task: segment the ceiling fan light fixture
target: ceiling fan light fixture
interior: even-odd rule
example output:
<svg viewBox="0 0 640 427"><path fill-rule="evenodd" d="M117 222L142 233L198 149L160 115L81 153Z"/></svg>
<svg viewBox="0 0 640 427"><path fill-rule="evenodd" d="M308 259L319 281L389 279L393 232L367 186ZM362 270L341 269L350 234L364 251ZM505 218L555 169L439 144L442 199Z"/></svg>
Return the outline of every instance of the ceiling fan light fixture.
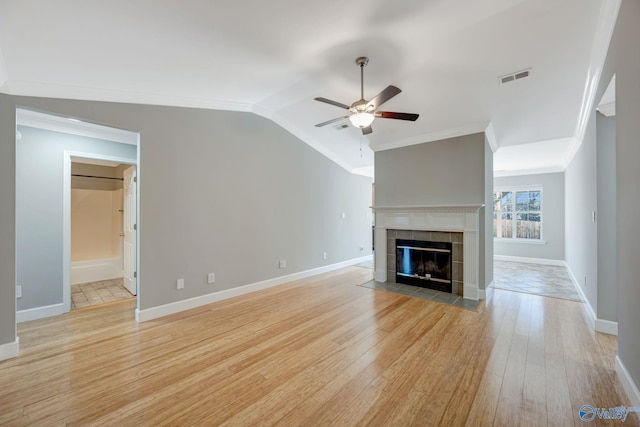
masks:
<svg viewBox="0 0 640 427"><path fill-rule="evenodd" d="M375 116L371 113L367 112L359 112L361 113L356 113L349 116L349 119L354 126L360 128L365 128L370 126L374 120Z"/></svg>
<svg viewBox="0 0 640 427"><path fill-rule="evenodd" d="M347 115L316 124L315 127L322 127L342 120L348 118L354 127L361 129L363 135L367 135L372 133L371 125L375 118L391 119L412 121L416 121L420 114L381 111L377 111L380 106L401 92L400 89L392 85L387 86L383 91L370 100L364 99L364 67L368 62L368 57L358 57L356 63L360 69L360 99L349 106L345 104L321 97L313 98L317 101L332 105L348 111L353 114Z"/></svg>

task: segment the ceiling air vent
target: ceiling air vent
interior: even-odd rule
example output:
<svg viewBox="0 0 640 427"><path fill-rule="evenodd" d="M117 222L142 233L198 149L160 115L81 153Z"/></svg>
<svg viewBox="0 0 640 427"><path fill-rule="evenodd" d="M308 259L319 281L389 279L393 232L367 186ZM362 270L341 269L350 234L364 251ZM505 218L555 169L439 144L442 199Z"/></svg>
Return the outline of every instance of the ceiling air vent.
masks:
<svg viewBox="0 0 640 427"><path fill-rule="evenodd" d="M498 78L499 84L503 84L514 81L522 79L530 76L531 74L531 69L528 69L520 71L501 76Z"/></svg>
<svg viewBox="0 0 640 427"><path fill-rule="evenodd" d="M341 123L343 124L339 124L336 126L335 127L336 130L341 130L345 129L349 127L349 125L345 123Z"/></svg>

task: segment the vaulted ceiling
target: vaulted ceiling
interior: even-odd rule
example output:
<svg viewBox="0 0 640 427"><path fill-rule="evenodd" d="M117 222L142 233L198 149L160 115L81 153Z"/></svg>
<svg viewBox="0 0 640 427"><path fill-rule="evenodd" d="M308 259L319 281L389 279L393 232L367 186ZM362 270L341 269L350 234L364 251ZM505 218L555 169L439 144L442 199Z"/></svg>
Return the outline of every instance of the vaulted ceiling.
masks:
<svg viewBox="0 0 640 427"><path fill-rule="evenodd" d="M498 159L502 148L516 146L517 158L523 159L515 169L526 170L560 167L580 135L586 109L593 107L593 86L601 68L617 11L610 0L394 0L300 2L291 0L215 0L148 0L72 1L0 0L0 93L252 111L273 120L349 170L371 175L374 151L487 130ZM375 119L372 134L365 136L355 127L341 128L338 124L316 129L315 124L343 115L344 110L312 100L319 95L348 105L359 99L359 71L353 60L360 55L371 58L365 70L365 98L370 99L388 85L396 85L403 91L384 105L384 110L420 113L417 122ZM500 85L499 76L531 68L531 77Z"/></svg>

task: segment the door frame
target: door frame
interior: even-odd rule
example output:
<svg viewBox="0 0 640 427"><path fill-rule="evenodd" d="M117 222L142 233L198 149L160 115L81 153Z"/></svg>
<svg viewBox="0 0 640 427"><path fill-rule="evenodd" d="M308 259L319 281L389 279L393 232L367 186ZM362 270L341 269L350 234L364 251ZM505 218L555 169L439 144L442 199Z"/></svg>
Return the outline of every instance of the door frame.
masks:
<svg viewBox="0 0 640 427"><path fill-rule="evenodd" d="M63 154L63 223L63 309L65 313L71 311L71 168L72 158L78 158L114 162L136 166L137 176L139 177L139 168L137 159L119 157L69 150L65 150ZM140 257L140 214L140 184L138 179L136 187L136 219L137 229L135 230L136 246L136 270L139 271ZM139 275L135 279L135 284L137 292L136 297L136 312L140 309L140 296ZM140 138L138 133L138 148Z"/></svg>
<svg viewBox="0 0 640 427"><path fill-rule="evenodd" d="M134 295L138 296L137 267L137 260L136 253L138 244L137 235L137 165L129 165L123 172L122 210L123 214L122 221L122 232L123 238L121 242L121 252L123 271L123 284L126 289ZM130 257L126 257L127 251L125 250L127 243L134 243L134 251L133 256L136 261L131 276L128 276L129 270L127 266ZM130 228L128 223L131 218L130 210L134 209L133 224ZM130 206L128 200L130 194L133 194L134 200L134 206ZM133 192L128 191L132 185L135 187ZM133 171L129 172L130 168Z"/></svg>

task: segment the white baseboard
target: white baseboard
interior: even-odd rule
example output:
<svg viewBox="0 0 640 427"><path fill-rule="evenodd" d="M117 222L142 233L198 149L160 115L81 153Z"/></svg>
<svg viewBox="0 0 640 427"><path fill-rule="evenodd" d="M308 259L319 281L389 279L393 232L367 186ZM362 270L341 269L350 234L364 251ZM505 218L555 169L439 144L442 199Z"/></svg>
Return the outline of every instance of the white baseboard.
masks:
<svg viewBox="0 0 640 427"><path fill-rule="evenodd" d="M595 330L598 332L604 333L612 335L618 335L618 322L610 321L596 318L595 323Z"/></svg>
<svg viewBox="0 0 640 427"><path fill-rule="evenodd" d="M596 329L596 315L594 310L586 296L586 295L581 287L574 274L570 267L565 263L566 268L568 272L575 289L576 289L584 303L591 325L594 330Z"/></svg>
<svg viewBox="0 0 640 427"><path fill-rule="evenodd" d="M488 295L490 296L493 291L493 281L491 281L488 286L484 289L478 289L478 298L481 300L486 300Z"/></svg>
<svg viewBox="0 0 640 427"><path fill-rule="evenodd" d="M522 257L502 255L494 255L494 260L499 261L505 261L525 263L539 264L543 265L564 266L566 265L565 261L563 260L546 259L538 258Z"/></svg>
<svg viewBox="0 0 640 427"><path fill-rule="evenodd" d="M587 313L592 327L595 331L612 335L618 335L618 323L616 322L597 318L594 310L580 285L570 267L565 264L568 272L573 284L583 301L587 310Z"/></svg>
<svg viewBox="0 0 640 427"><path fill-rule="evenodd" d="M92 260L71 262L71 283L72 285L76 284L107 280L123 277L122 264L122 258L116 258L100 259Z"/></svg>
<svg viewBox="0 0 640 427"><path fill-rule="evenodd" d="M276 286L293 281L303 279L315 275L336 270L345 267L372 260L372 255L366 256L309 270L275 278L251 284L241 286L163 305L142 310L136 309L135 317L138 322L144 322L216 302L242 295Z"/></svg>
<svg viewBox="0 0 640 427"><path fill-rule="evenodd" d="M463 284L463 298L477 301L479 298L479 291L480 291L477 286L478 285L471 285Z"/></svg>
<svg viewBox="0 0 640 427"><path fill-rule="evenodd" d="M27 321L34 320L59 315L65 313L63 304L63 303L46 306L23 310L17 311L16 316L16 322L19 323Z"/></svg>
<svg viewBox="0 0 640 427"><path fill-rule="evenodd" d="M640 407L640 391L625 366L619 358L618 354L615 359L615 367L616 371L631 402L632 406Z"/></svg>
<svg viewBox="0 0 640 427"><path fill-rule="evenodd" d="M19 353L19 339L17 336L15 342L0 344L0 361L12 358L17 357Z"/></svg>

